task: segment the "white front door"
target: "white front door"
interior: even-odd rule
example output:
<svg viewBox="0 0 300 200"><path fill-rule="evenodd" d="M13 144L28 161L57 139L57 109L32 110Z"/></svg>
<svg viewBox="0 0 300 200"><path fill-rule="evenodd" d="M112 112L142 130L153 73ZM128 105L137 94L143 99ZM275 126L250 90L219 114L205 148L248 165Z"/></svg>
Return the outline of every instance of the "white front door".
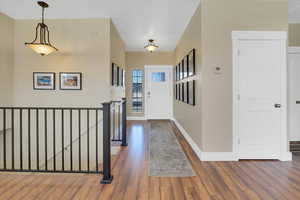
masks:
<svg viewBox="0 0 300 200"><path fill-rule="evenodd" d="M290 51L288 59L289 63L289 131L290 141L300 141L300 48L292 48Z"/></svg>
<svg viewBox="0 0 300 200"><path fill-rule="evenodd" d="M238 47L236 73L236 77L237 105L237 114L238 150L238 155L239 159L280 159L281 145L282 121L282 110L286 109L286 105L281 105L286 101L282 101L282 96L284 81L282 72L282 68L286 68L285 61L285 55L284 51L285 47L281 40L269 40L252 39L248 40L238 40Z"/></svg>
<svg viewBox="0 0 300 200"><path fill-rule="evenodd" d="M172 115L172 66L145 66L145 106L146 104L145 111L146 119L170 119Z"/></svg>

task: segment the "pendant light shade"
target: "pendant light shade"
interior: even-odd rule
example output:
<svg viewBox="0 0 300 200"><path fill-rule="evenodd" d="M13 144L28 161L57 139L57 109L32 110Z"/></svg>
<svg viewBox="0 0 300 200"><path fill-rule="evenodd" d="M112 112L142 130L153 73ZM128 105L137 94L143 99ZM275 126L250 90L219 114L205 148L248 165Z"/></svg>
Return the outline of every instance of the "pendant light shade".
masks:
<svg viewBox="0 0 300 200"><path fill-rule="evenodd" d="M152 53L154 51L158 48L160 47L155 44L153 39L149 39L149 43L144 47L146 49L150 52Z"/></svg>
<svg viewBox="0 0 300 200"><path fill-rule="evenodd" d="M43 56L46 55L48 55L53 52L58 51L58 49L51 45L49 38L49 31L48 27L44 22L44 9L50 6L46 3L42 1L39 1L38 3L42 8L42 22L37 24L36 31L35 39L30 43L25 43L25 45L33 50L37 53Z"/></svg>

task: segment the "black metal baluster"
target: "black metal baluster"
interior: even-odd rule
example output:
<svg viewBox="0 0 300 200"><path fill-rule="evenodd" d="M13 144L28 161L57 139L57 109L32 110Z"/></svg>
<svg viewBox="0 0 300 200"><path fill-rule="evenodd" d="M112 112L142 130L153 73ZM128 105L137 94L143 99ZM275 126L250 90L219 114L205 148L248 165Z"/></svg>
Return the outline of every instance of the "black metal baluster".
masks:
<svg viewBox="0 0 300 200"><path fill-rule="evenodd" d="M24 110L20 109L20 123L19 121L20 127L20 169L23 170L23 157L22 152L23 146L22 142L23 136L22 130L23 128L22 119L22 115L23 111Z"/></svg>
<svg viewBox="0 0 300 200"><path fill-rule="evenodd" d="M4 153L3 158L4 168L6 171L6 109L3 109L3 155Z"/></svg>
<svg viewBox="0 0 300 200"><path fill-rule="evenodd" d="M78 126L79 131L78 129L79 137L79 171L81 171L81 111L79 108L78 113L78 125L79 127Z"/></svg>
<svg viewBox="0 0 300 200"><path fill-rule="evenodd" d="M31 170L31 111L29 107L28 112L28 169Z"/></svg>
<svg viewBox="0 0 300 200"><path fill-rule="evenodd" d="M89 120L89 110L87 110L87 168L89 172L90 170L90 152L89 143L90 141L89 142L90 136L90 132L89 127L90 129Z"/></svg>
<svg viewBox="0 0 300 200"><path fill-rule="evenodd" d="M127 119L126 102L126 98L122 98L123 102L122 103L122 146L128 146L127 141L127 121L126 117Z"/></svg>
<svg viewBox="0 0 300 200"><path fill-rule="evenodd" d="M13 143L11 143L12 147L11 145L12 151L12 170L16 169L15 168L14 161L14 110L12 107L11 112L11 126L12 134L12 138L11 142Z"/></svg>
<svg viewBox="0 0 300 200"><path fill-rule="evenodd" d="M36 147L37 155L36 153L37 159L36 157L37 161L37 170L39 170L39 109L36 109Z"/></svg>
<svg viewBox="0 0 300 200"><path fill-rule="evenodd" d="M45 145L45 169L47 172L48 168L48 151L47 142L48 144L47 137L47 125L48 127L47 118L47 109L45 109L44 112L44 120L45 122L44 127L45 125L44 129L45 139L44 137L45 141L44 139Z"/></svg>
<svg viewBox="0 0 300 200"><path fill-rule="evenodd" d="M98 108L96 111L96 171L98 172L99 171L98 162Z"/></svg>
<svg viewBox="0 0 300 200"><path fill-rule="evenodd" d="M54 108L53 110L53 170L56 171L56 137L55 139L56 133L56 115L55 117L56 113Z"/></svg>
<svg viewBox="0 0 300 200"><path fill-rule="evenodd" d="M72 172L73 170L73 151L72 153L73 147L73 142L72 129L73 131L72 122L72 109L70 109L70 167Z"/></svg>
<svg viewBox="0 0 300 200"><path fill-rule="evenodd" d="M62 114L61 118L62 116L62 171L64 171L64 109L61 110L61 116Z"/></svg>

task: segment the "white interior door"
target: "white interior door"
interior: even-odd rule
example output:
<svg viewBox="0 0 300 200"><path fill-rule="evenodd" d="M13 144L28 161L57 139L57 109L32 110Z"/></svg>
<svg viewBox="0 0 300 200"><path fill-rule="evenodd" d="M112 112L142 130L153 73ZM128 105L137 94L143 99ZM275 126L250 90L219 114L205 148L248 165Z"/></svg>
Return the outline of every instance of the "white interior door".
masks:
<svg viewBox="0 0 300 200"><path fill-rule="evenodd" d="M145 100L146 98L145 106L146 104L145 113L147 119L170 119L172 114L172 66L145 66Z"/></svg>
<svg viewBox="0 0 300 200"><path fill-rule="evenodd" d="M300 48L293 48L293 49L289 54L288 58L289 64L289 137L290 141L300 141Z"/></svg>
<svg viewBox="0 0 300 200"><path fill-rule="evenodd" d="M239 159L280 159L281 146L282 116L282 109L286 109L282 106L282 86L283 82L282 75L282 68L287 67L282 63L286 62L283 48L285 48L280 40L238 40L237 73L237 112L238 150L238 155Z"/></svg>

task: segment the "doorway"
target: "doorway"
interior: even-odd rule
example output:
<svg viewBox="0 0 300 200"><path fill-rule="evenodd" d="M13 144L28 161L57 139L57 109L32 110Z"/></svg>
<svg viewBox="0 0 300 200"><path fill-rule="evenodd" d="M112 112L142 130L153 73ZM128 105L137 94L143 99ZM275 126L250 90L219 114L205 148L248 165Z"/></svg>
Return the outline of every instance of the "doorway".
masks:
<svg viewBox="0 0 300 200"><path fill-rule="evenodd" d="M233 33L233 127L233 149L238 159L271 159L290 160L292 154L288 153L287 124L287 107L286 88L287 84L286 76L287 72L286 59L286 42L287 36L286 32L272 32L264 31L260 32L238 31Z"/></svg>
<svg viewBox="0 0 300 200"><path fill-rule="evenodd" d="M173 107L173 100L172 102L173 95L173 91L172 87L173 79L172 75L173 67L171 66L160 66L145 66L145 115L146 119L171 119L173 112L172 113Z"/></svg>

